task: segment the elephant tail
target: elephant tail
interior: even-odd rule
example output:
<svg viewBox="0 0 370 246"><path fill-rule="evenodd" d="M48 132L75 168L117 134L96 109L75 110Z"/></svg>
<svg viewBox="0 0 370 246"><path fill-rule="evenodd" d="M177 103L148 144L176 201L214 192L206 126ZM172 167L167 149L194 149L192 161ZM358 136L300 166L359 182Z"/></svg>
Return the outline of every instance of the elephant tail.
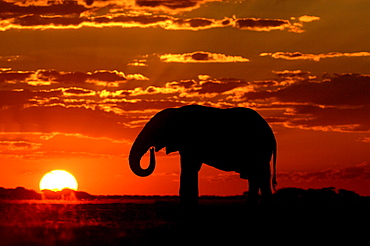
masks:
<svg viewBox="0 0 370 246"><path fill-rule="evenodd" d="M276 174L277 170L276 166L277 152L277 143L275 138L274 137L274 141L273 156L273 171L272 184L274 191L276 191L276 187L278 183L277 182Z"/></svg>

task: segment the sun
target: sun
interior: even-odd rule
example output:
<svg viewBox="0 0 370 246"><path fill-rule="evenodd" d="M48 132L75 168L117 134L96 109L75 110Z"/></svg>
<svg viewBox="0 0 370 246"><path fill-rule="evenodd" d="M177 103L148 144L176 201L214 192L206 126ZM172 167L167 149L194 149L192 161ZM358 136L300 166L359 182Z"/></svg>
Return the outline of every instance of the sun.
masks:
<svg viewBox="0 0 370 246"><path fill-rule="evenodd" d="M67 188L68 189L74 190L76 191L78 187L78 184L76 179L72 174L67 171L63 170L52 170L44 175L40 181L39 186L41 191L42 190L46 190L44 189L55 191L60 191Z"/></svg>

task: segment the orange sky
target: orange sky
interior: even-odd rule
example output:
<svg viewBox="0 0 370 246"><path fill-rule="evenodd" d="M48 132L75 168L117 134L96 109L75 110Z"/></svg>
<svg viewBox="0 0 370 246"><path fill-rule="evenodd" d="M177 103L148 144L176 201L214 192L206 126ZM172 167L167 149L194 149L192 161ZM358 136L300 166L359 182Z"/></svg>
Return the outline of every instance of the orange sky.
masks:
<svg viewBox="0 0 370 246"><path fill-rule="evenodd" d="M154 173L146 178L137 177L128 169L127 156L133 140L146 122L156 113L164 108L195 104L224 108L233 107L251 107L260 113L272 126L278 141L278 188L289 187L312 188L333 187L352 190L362 195L370 195L370 43L368 28L370 24L370 3L366 0L309 1L279 0L183 0L130 0L126 1L104 0L53 1L43 0L0 0L0 161L2 169L0 173L0 186L10 188L21 186L38 191L38 182L44 174L53 169L64 169L74 174L79 183L79 189L94 194L112 194L177 195L179 184L179 154L165 155L164 151L157 155L157 167ZM200 173L200 195L229 195L240 194L247 190L247 184L232 172L223 172L204 165Z"/></svg>

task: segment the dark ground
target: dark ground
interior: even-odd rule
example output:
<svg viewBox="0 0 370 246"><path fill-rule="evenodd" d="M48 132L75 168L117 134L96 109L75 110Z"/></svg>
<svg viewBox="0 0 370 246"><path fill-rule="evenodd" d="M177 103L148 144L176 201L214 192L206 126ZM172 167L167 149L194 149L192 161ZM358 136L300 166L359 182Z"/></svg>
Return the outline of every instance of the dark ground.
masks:
<svg viewBox="0 0 370 246"><path fill-rule="evenodd" d="M4 202L0 204L0 245L161 245L190 245L194 244L219 245L258 245L268 243L301 244L330 245L338 243L356 245L367 243L370 236L370 198L358 196L357 194L345 191L338 192L328 189L306 191L298 189L284 189L274 195L273 199L267 203L254 206L246 204L245 199L241 197L227 198L202 198L199 207L190 213L181 209L176 198L125 200L116 200L92 202L50 203L40 201Z"/></svg>

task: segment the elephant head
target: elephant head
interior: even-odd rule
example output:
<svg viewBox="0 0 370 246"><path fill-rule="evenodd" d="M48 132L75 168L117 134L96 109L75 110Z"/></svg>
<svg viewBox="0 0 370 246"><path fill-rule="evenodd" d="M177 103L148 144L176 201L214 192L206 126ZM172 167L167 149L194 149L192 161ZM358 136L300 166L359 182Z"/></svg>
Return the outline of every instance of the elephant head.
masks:
<svg viewBox="0 0 370 246"><path fill-rule="evenodd" d="M174 115L176 109L169 108L158 113L147 123L137 137L133 144L129 154L129 165L132 171L137 175L143 177L149 176L153 172L155 168L155 155L154 151L157 152L166 146L166 153L177 151L175 144L171 140L171 126L174 127L173 122ZM142 168L140 163L142 156L150 149L150 157L149 166L145 169Z"/></svg>

